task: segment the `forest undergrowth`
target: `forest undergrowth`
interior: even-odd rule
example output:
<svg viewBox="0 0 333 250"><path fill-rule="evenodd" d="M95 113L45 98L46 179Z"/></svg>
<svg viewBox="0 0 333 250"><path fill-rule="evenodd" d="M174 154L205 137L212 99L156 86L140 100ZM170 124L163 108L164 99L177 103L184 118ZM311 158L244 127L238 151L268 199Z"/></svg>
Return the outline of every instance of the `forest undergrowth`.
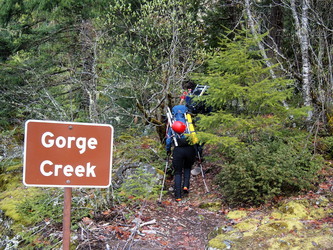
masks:
<svg viewBox="0 0 333 250"><path fill-rule="evenodd" d="M224 201L214 180L219 168L204 162L205 179L210 192L207 193L201 175L191 176L192 186L190 194L179 203L175 202L171 190L162 195L162 199L150 200L138 199L131 202L123 202L102 211L96 211L83 217L72 226L71 239L72 249L194 249L255 249L289 249L293 247L305 247L304 237L309 237L311 241L311 246L306 245L307 249L328 249L331 242L327 238L320 240L323 235L330 237L333 235L332 202L333 177L332 176L333 170L329 161L328 166L324 172L322 182L313 190L294 197L277 197L275 201L256 207L241 207L231 208ZM26 248L33 247L37 249L61 249L61 223L49 225L45 219L34 242L30 243ZM287 207L286 218L291 216L293 223L291 227L282 223L282 216L278 218L276 210L282 207ZM235 231L238 239L223 239L220 235ZM266 234L262 232L261 225L275 225L273 237L268 227ZM169 175L166 181L165 190L169 190L172 185L172 176ZM301 225L303 225L311 235L303 235ZM257 235L247 236L252 231L260 232L260 237ZM298 204L307 204L303 210L299 210ZM281 244L277 245L271 239L278 239ZM303 238L302 242L296 241L299 237Z"/></svg>
<svg viewBox="0 0 333 250"><path fill-rule="evenodd" d="M92 218L84 217L80 223L80 228L76 231L78 245L78 249L227 249L231 248L238 249L256 249L260 247L264 249L291 249L287 247L304 247L304 242L288 239L280 240L290 245L277 245L273 242L264 244L275 238L280 239L292 234L295 238L303 237L301 228L291 227L286 231L282 222L281 230L277 227L273 235L262 233L260 237L255 235L249 240L247 233L251 232L252 228L240 228L245 222L249 222L257 231L267 218L279 227L280 218L273 218L272 213L278 208L287 204L291 205L288 213L293 219L306 227L307 231L311 232L312 246L305 249L328 249L332 241L320 240L316 244L317 238L324 236L333 237L332 200L333 179L332 175L333 171L331 166L325 170L324 178L317 188L301 195L287 198L279 197L273 202L257 207L231 208L223 202L223 198L218 191L218 187L214 182L214 177L217 173L217 168L205 163L206 180L210 193L206 192L201 175L192 176L192 186L190 194L180 203L175 202L172 193L164 195L161 202L139 200L135 205L129 206L122 204L109 210L104 211ZM303 203L307 202L317 209L312 211L310 217L310 207L304 206L305 210L309 212L309 216L302 214L292 217L292 213L302 213L291 207L292 201ZM221 240L217 247L213 240L222 232L232 231L237 229L238 240ZM171 176L166 183L167 190L173 185ZM270 225L267 220L265 224ZM321 215L313 216L317 213Z"/></svg>
<svg viewBox="0 0 333 250"><path fill-rule="evenodd" d="M171 189L173 185L172 173L168 172L161 201L159 200L160 189L151 189L155 196L146 195L145 193L135 196L130 194L143 191L132 186L121 185L110 193L106 190L73 189L72 208L71 249L211 249L245 249L281 249L299 248L306 249L328 249L333 243L331 239L333 235L332 203L333 179L333 162L326 160L326 164L320 174L320 180L312 189L293 196L277 196L269 202L256 206L243 205L229 206L222 194L216 178L224 165L212 163L207 159L202 164L208 191L207 191L201 174L192 175L190 193L179 203L175 202ZM17 183L21 177L20 164L15 164L10 172L1 175L3 181L11 177L17 181L3 185L9 189L1 194L0 204L3 208L7 206L7 212L14 220L7 220L13 230L7 237L0 236L9 244L0 246L1 249L62 249L62 224L63 194L62 189L51 190L34 188L25 188ZM157 142L147 138L134 150L128 151L128 142L134 139L128 136L123 145L118 142L114 165L124 161L124 157L130 159L135 156L143 159L149 156L161 164L161 159L151 153L150 145ZM150 179L148 173L141 173L142 180ZM150 182L140 182L139 184L145 185ZM126 192L126 187L131 187ZM14 232L22 232L15 235Z"/></svg>

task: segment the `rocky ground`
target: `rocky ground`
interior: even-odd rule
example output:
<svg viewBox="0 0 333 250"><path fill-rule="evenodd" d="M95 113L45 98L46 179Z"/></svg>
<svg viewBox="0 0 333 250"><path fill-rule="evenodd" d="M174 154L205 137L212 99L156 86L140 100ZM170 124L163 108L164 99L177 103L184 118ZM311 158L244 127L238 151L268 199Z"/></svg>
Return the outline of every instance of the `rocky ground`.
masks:
<svg viewBox="0 0 333 250"><path fill-rule="evenodd" d="M180 203L176 203L170 193L163 196L161 202L155 201L143 202L131 207L124 204L95 216L93 219L85 218L79 223L79 228L73 238L78 245L77 249L171 249L175 250L188 249L319 249L333 249L333 225L332 186L333 182L332 169L326 173L326 180L317 189L301 196L278 200L274 205L270 204L257 208L245 208L231 209L223 204L223 197L220 197L212 180L216 173L207 167L206 181L210 193L206 192L201 175L192 176L192 188L189 196L184 199ZM167 189L173 184L170 178L166 183Z"/></svg>

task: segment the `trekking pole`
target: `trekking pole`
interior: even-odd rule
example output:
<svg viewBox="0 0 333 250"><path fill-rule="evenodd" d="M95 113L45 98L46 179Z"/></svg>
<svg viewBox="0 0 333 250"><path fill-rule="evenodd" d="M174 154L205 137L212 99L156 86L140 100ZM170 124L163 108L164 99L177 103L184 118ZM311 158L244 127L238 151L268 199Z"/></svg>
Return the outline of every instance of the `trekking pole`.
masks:
<svg viewBox="0 0 333 250"><path fill-rule="evenodd" d="M201 173L203 180L204 185L206 190L206 193L209 193L209 189L208 188L205 180L205 176L203 170L203 166L202 168L200 153L198 152L199 165L200 167Z"/></svg>
<svg viewBox="0 0 333 250"><path fill-rule="evenodd" d="M160 195L158 203L161 203L161 201L163 193L164 185L166 177L166 174L168 166L169 160L169 156L167 156L167 159L165 167L163 179L162 184Z"/></svg>

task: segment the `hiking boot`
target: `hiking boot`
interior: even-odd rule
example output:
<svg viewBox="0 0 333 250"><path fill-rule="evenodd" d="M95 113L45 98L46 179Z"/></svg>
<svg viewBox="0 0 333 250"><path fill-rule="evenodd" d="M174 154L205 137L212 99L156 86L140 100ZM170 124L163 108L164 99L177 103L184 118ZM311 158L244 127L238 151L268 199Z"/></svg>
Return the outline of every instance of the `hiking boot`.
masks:
<svg viewBox="0 0 333 250"><path fill-rule="evenodd" d="M184 195L190 194L189 193L189 189L186 187L184 187L183 190Z"/></svg>

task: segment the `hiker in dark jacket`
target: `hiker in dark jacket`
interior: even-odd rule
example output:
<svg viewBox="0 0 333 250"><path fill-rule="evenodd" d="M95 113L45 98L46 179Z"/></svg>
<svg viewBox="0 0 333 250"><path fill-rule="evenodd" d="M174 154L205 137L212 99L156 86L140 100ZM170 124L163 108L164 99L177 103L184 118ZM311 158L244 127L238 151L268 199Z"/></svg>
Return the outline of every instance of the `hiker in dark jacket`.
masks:
<svg viewBox="0 0 333 250"><path fill-rule="evenodd" d="M197 152L196 145L191 145L184 134L183 134L186 128L185 122L177 121L173 123L172 127L173 128L169 127L167 133L166 146L167 154L171 156L171 150L172 146L174 147L173 151L173 155L172 162L174 169L174 192L176 201L180 202L183 195L189 193L190 184L191 168L194 163L196 159ZM177 147L175 144L175 139L176 141ZM178 106L183 106L182 104Z"/></svg>

